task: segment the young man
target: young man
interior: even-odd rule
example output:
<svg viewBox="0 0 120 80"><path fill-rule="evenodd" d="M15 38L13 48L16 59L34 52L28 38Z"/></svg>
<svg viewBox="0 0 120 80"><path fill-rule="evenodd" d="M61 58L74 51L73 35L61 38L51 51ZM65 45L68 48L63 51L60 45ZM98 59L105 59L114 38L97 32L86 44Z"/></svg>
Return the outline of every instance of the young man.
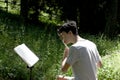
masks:
<svg viewBox="0 0 120 80"><path fill-rule="evenodd" d="M58 76L57 79L58 80L98 80L97 77L97 67L101 67L102 65L101 58L97 49L96 45L92 42L88 40L82 38L78 35L78 31L77 26L75 21L69 21L65 23L58 29L58 34L66 47L65 47L63 59L61 69L64 72L66 72L70 66L72 67L72 71L73 71L74 78L66 77L62 76ZM67 46L67 44L69 44L72 43L72 44L69 49ZM69 78L71 79L68 79Z"/></svg>

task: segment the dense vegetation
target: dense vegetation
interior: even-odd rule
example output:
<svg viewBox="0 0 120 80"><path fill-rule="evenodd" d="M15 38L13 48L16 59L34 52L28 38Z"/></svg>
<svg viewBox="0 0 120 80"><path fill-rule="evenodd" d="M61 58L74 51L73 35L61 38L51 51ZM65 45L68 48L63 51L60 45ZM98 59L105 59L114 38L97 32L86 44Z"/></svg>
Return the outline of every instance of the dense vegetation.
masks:
<svg viewBox="0 0 120 80"><path fill-rule="evenodd" d="M46 22L47 25L24 25L20 20L19 16L17 14L16 16L14 15L3 12L1 13L0 14L0 58L0 80L29 80L29 74L30 74L29 70L26 65L19 56L15 53L13 49L18 45L24 43L40 58L39 62L35 64L32 75L33 79L34 80L55 80L56 76L56 75L61 74L60 67L61 60L64 47L62 43L56 33L56 27L54 23L53 25L51 21L49 24L47 23ZM99 80L118 80L120 79L119 74L120 76L120 57L119 59L120 55L120 37L118 36L116 37L112 40L108 38L102 34L93 35L87 34L80 34L82 37L93 41L97 44L101 57L102 55L103 63L103 68L99 70L98 77L99 75ZM67 75L71 75L71 70L69 70L69 72L65 74ZM40 27L40 26L44 26L45 27Z"/></svg>
<svg viewBox="0 0 120 80"><path fill-rule="evenodd" d="M82 33L83 32L88 32L92 34L97 34L100 32L105 34L103 35L106 35L111 38L119 34L120 32L120 4L119 6L120 2L119 0L58 0L60 1L56 0L0 0L0 10L3 6L5 10L6 9L7 12L10 12L12 9L12 13L15 12L16 9L18 14L21 15L22 19L20 19L26 22L24 23L37 23L41 22L41 18L39 17L43 17L50 16L46 18L49 20L54 20L56 21L61 20L63 21L68 20L75 20L78 24L79 28L80 27L79 31ZM46 14L42 15L44 14L42 13L48 13ZM56 20L54 19L58 19Z"/></svg>
<svg viewBox="0 0 120 80"><path fill-rule="evenodd" d="M66 1L68 0L61 1L53 0L4 0L7 1L11 1L8 5L8 7L5 7L4 3L0 1L0 56L0 80L29 80L30 74L29 68L27 68L27 66L22 60L14 51L13 48L23 43L24 43L41 59L35 65L33 68L32 76L33 80L55 80L57 74L63 74L60 70L61 62L64 46L57 35L56 31L57 27L57 24L61 23L62 19L64 20L68 18L69 19L78 20L79 25L81 25L79 31L80 29L80 33L81 37L88 39L96 43L97 46L103 61L103 68L102 68L98 70L98 74L99 80L119 80L120 78L120 61L120 53L120 41L119 28L120 30L119 21L119 5L119 1L117 0L112 1L108 0L94 0L90 1L86 0L80 1L82 2L80 3L84 5L77 6L76 7L76 3L78 5L77 0L74 1L74 5L71 6L72 0ZM85 32L93 32L89 29L93 29L91 30L95 29L95 34L93 35ZM1 6L7 8L8 12L1 10ZM72 75L71 70L70 68L67 74L66 72L65 75ZM27 24L26 19L33 20L28 23ZM105 30L102 30L104 32L100 32L102 28L105 28ZM107 37L104 31L109 34ZM38 18L40 21L40 23L37 22ZM22 4L17 3L17 2L21 2ZM96 1L95 4L97 5L94 5L94 1ZM75 14L76 12L76 8L77 10L77 14ZM21 7L21 13L20 11L19 13L20 9ZM87 29L89 31L86 31L86 27ZM95 12L95 14L92 13ZM32 23L34 24L29 24ZM93 27L88 27L91 26Z"/></svg>

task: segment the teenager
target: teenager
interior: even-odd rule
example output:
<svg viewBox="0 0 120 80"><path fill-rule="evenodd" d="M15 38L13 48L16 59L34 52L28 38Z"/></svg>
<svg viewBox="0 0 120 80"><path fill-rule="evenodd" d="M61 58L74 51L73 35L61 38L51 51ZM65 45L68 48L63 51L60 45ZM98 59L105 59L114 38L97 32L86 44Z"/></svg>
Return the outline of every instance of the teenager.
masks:
<svg viewBox="0 0 120 80"><path fill-rule="evenodd" d="M65 23L58 29L58 34L60 37L65 46L64 54L62 63L61 70L64 72L66 72L71 65L73 73L74 76L72 77L68 77L60 75L57 78L57 80L98 80L97 77L97 67L101 67L102 65L101 57L99 53L95 44L91 41L83 38L79 36L77 26L75 21L69 21ZM67 44L71 44L71 43L73 44L69 47L67 47Z"/></svg>

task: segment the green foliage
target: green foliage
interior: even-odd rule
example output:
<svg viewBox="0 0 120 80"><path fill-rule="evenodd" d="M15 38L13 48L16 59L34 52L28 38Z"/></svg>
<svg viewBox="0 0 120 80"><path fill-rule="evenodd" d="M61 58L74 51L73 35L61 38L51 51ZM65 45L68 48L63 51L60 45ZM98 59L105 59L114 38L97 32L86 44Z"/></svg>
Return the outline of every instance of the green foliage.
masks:
<svg viewBox="0 0 120 80"><path fill-rule="evenodd" d="M57 73L60 65L58 64L60 63L59 61L61 58L63 45L61 45L61 41L59 40L55 30L51 28L51 30L43 29L39 27L34 27L30 25L26 26L26 27L23 25L18 25L18 22L12 22L11 19L7 19L5 18L4 20L0 20L3 22L0 22L0 32L1 30L0 37L1 37L0 40L1 44L0 45L0 64L1 64L0 69L0 78L4 80L28 80L29 78L29 71L27 68L25 63L20 58L13 50L14 47L20 44L24 43L32 50L33 50L40 59L39 61L34 67L33 75L35 80L49 80L47 79L48 77L51 79L55 79Z"/></svg>
<svg viewBox="0 0 120 80"><path fill-rule="evenodd" d="M94 35L86 34L81 35L85 37L84 38L88 39L94 42L95 42L96 46L97 45L100 55L103 56L112 54L113 52L119 49L120 49L119 43L120 45L119 38L119 37L116 38L112 40L107 37L103 34Z"/></svg>
<svg viewBox="0 0 120 80"><path fill-rule="evenodd" d="M8 13L20 14L20 0L0 0L0 9L6 11L10 12ZM5 1L8 1L8 6L7 3Z"/></svg>
<svg viewBox="0 0 120 80"><path fill-rule="evenodd" d="M55 24L56 25L60 23L60 14L61 14L60 10L53 11L55 10L53 9L51 9L51 12L52 14L42 11L40 13L39 20L42 22L49 24Z"/></svg>
<svg viewBox="0 0 120 80"><path fill-rule="evenodd" d="M29 80L29 70L27 67L27 66L18 55L14 52L13 48L20 44L24 43L41 59L35 65L33 69L33 76L34 80L55 80L56 76L59 74L63 74L60 70L62 55L64 47L64 46L60 40L59 39L56 32L56 28L52 28L55 27L55 24L48 24L44 26L45 28L40 27L33 25L23 25L19 20L18 22L18 17L10 16L12 15L6 15L10 18L5 18L6 14L0 14L0 44L0 69L0 80ZM99 70L99 79L102 80L118 80L119 78L120 69L119 66L119 54L115 54L115 53L119 53L120 45L119 38L115 40L111 40L102 35L100 35L94 36L96 35L83 34L84 38L89 39L93 41L97 44L99 51L102 56L103 62L103 68ZM72 75L71 70L70 68L68 72L64 75Z"/></svg>
<svg viewBox="0 0 120 80"><path fill-rule="evenodd" d="M120 54L110 54L112 55L108 55L102 58L103 61L103 65L102 69L99 69L98 78L100 80L119 80L120 78L119 74L120 76L120 65L119 67L120 63L119 60L120 62Z"/></svg>

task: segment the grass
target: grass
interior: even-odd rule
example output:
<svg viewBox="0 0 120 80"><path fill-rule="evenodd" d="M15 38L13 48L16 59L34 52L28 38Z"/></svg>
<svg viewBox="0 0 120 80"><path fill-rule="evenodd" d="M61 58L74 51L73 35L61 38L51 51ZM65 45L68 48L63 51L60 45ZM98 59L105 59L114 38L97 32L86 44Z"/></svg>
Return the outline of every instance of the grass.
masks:
<svg viewBox="0 0 120 80"><path fill-rule="evenodd" d="M99 80L119 80L120 78L120 76L117 75L120 75L120 65L119 67L120 63L119 61L120 59L120 54L113 54L105 56L102 58L103 62L104 65L102 69L99 69L99 74L98 72Z"/></svg>
<svg viewBox="0 0 120 80"><path fill-rule="evenodd" d="M37 25L25 25L19 20L19 16L15 16L11 14L5 14L0 13L0 57L0 80L29 80L29 70L26 65L19 56L15 53L13 49L18 45L24 43L41 59L35 65L33 69L33 80L55 80L57 74L62 74L60 70L61 60L64 47L62 43L59 39L56 33L56 30L55 25L46 25L42 27L41 27ZM119 64L120 66L119 60L120 54L119 56L120 50L120 43L119 38L115 39L116 40L111 40L106 37L102 34L98 35L82 34L80 35L87 39L88 39L96 43L100 53L102 57L103 63L104 64L102 69L99 70L99 74L98 75L100 80L118 80L120 79L119 74L120 76L120 69ZM71 68L66 75L71 75Z"/></svg>
<svg viewBox="0 0 120 80"><path fill-rule="evenodd" d="M52 27L51 30L44 29L44 30L41 28L36 26L36 27L30 25L26 26L22 25L17 25L21 23L15 21L8 18L6 19L1 19L2 22L0 22L0 32L1 30L0 38L1 36L0 40L1 44L0 45L1 48L0 53L0 65L1 63L0 70L0 76L1 80L28 80L29 78L29 69L27 69L27 66L22 60L13 50L13 48L20 44L25 43L32 51L36 53L36 54L40 59L38 63L34 66L33 72L34 80L49 80L47 79L49 76L50 80L51 80L54 78L58 71L59 67L59 61L61 57L60 55L62 55L62 51L63 45L61 45L61 41L58 38L55 29L54 31Z"/></svg>

